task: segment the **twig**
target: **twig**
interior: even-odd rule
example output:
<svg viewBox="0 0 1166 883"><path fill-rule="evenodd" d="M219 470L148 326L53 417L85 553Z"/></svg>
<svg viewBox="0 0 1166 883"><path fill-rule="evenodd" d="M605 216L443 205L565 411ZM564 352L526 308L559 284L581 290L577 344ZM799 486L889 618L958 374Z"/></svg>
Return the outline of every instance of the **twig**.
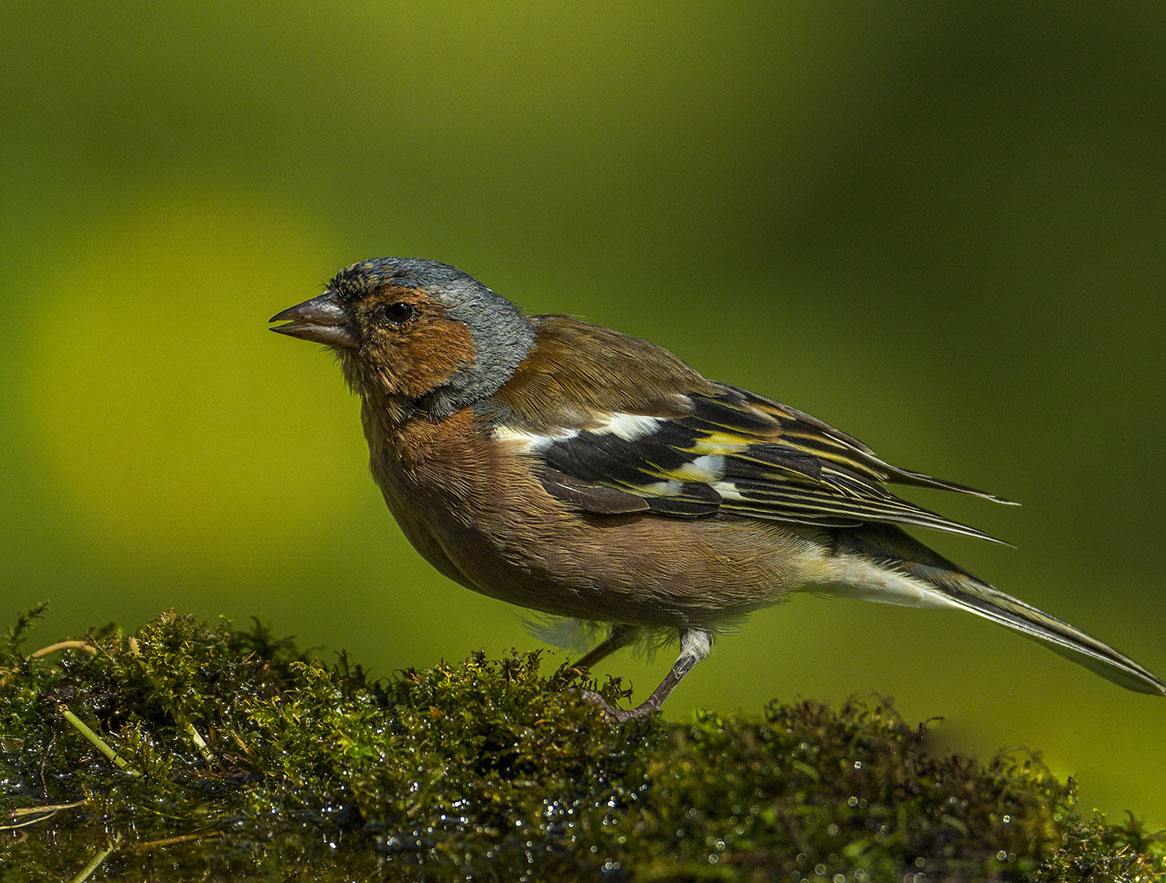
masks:
<svg viewBox="0 0 1166 883"><path fill-rule="evenodd" d="M94 656L98 652L87 640L67 640L55 643L39 649L28 655L24 661L29 661L41 658L52 653L67 650L80 650ZM0 679L0 689L7 687L14 681L18 673L18 669L2 669L3 675Z"/></svg>
<svg viewBox="0 0 1166 883"><path fill-rule="evenodd" d="M99 851L89 863L72 879L71 883L84 883L116 849L120 838L116 838L113 842L103 850Z"/></svg>
<svg viewBox="0 0 1166 883"><path fill-rule="evenodd" d="M88 800L81 800L76 802L64 804L43 805L13 809L9 813L14 820L21 819L13 824L5 825L0 825L0 831L15 830L45 821L56 815L59 811L78 807L85 804Z"/></svg>
<svg viewBox="0 0 1166 883"><path fill-rule="evenodd" d="M62 704L57 707L63 717L102 753L120 769L134 776L140 776L139 772L131 768L127 762L95 732L82 721L66 705Z"/></svg>
<svg viewBox="0 0 1166 883"><path fill-rule="evenodd" d="M159 848L187 842L208 839L217 839L221 837L220 832L210 832L205 834L191 834L178 836L136 844L126 847L126 852L144 852Z"/></svg>

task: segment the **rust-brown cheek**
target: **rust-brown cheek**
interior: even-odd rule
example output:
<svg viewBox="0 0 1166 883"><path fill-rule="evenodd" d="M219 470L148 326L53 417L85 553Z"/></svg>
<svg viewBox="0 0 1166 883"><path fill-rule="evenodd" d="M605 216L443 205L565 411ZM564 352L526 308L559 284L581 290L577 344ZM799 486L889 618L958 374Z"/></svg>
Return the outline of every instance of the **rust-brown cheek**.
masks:
<svg viewBox="0 0 1166 883"><path fill-rule="evenodd" d="M378 300L390 301L403 300L413 303L420 314L412 323L399 329L387 328L374 330L366 336L364 344L352 357L358 364L359 387L369 384L375 388L364 391L414 400L421 398L447 383L453 375L474 361L475 352L471 335L465 324L445 318L440 306L419 292L396 290L382 293Z"/></svg>
<svg viewBox="0 0 1166 883"><path fill-rule="evenodd" d="M418 328L410 337L409 345L397 352L393 369L397 379L400 394L411 399L420 398L445 384L455 373L473 362L475 354L470 331L463 323L437 319L431 323L431 328Z"/></svg>

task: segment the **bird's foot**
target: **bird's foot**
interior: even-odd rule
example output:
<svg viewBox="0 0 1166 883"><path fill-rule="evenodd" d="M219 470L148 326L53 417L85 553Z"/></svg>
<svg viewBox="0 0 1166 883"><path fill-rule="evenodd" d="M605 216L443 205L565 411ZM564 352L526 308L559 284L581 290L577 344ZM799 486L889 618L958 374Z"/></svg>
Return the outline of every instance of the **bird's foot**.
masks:
<svg viewBox="0 0 1166 883"><path fill-rule="evenodd" d="M585 690L581 694L585 700L593 704L597 705L618 722L622 723L632 719L642 719L647 717L657 710L657 705L649 700L631 709L620 709L609 704L597 691Z"/></svg>

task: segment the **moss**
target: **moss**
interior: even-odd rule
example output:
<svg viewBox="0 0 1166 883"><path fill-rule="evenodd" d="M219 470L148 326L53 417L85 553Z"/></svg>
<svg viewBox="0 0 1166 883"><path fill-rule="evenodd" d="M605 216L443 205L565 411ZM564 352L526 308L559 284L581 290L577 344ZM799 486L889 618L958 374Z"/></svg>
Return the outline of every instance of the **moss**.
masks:
<svg viewBox="0 0 1166 883"><path fill-rule="evenodd" d="M1002 755L986 763L928 753L926 728L907 725L882 699L855 700L834 711L814 702L768 706L760 716L700 714L685 723L650 721L618 726L578 695L586 676L564 667L543 676L538 652L409 670L376 682L342 656L328 667L257 625L247 631L166 613L133 636L109 628L57 653L25 657L20 650L35 613L21 617L0 655L0 824L7 825L0 881L72 877L111 846L91 879L446 879L777 880L1149 880L1166 878L1166 845L1131 818L1116 826L1078 814L1072 785L1055 780L1034 756ZM95 731L108 755L63 718L65 708ZM610 680L600 688L614 701L622 686ZM53 815L34 809L63 804Z"/></svg>

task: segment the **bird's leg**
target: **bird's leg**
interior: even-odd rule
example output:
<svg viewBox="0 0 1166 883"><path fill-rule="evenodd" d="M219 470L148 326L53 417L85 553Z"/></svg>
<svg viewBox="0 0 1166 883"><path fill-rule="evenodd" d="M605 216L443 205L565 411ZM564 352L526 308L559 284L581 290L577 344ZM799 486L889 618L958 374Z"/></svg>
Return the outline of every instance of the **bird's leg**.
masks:
<svg viewBox="0 0 1166 883"><path fill-rule="evenodd" d="M631 643L635 636L636 627L624 624L613 625L605 639L573 665L574 668L589 669L612 653Z"/></svg>
<svg viewBox="0 0 1166 883"><path fill-rule="evenodd" d="M689 628L680 631L680 652L669 673L644 702L632 709L624 710L611 707L601 696L592 692L585 694L588 699L598 704L614 717L621 722L634 718L644 718L656 711L689 671L709 653L711 645L711 634L703 629Z"/></svg>

